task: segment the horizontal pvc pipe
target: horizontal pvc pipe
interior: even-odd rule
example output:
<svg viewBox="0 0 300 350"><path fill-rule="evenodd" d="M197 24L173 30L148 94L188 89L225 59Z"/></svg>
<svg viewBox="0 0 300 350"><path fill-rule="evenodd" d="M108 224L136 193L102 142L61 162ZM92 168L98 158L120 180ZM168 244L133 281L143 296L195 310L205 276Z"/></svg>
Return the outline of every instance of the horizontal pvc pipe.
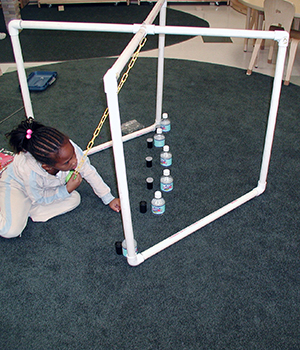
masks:
<svg viewBox="0 0 300 350"><path fill-rule="evenodd" d="M174 26L157 26L146 24L137 25L119 24L97 23L67 22L34 21L12 20L9 25L9 31L11 35L16 35L16 30L27 29L69 30L82 31L116 32L125 33L136 33L124 50L111 69L113 69L118 77L121 72L141 40L148 34L191 35L218 36L225 37L259 38L266 39L279 40L284 37L288 39L288 33L283 31L260 31L233 29L188 27ZM156 4L156 5L151 12L152 13L147 22L154 19L164 2L162 0Z"/></svg>
<svg viewBox="0 0 300 350"><path fill-rule="evenodd" d="M145 260L165 249L173 244L177 242L217 219L240 206L250 200L254 198L260 194L258 189L254 188L253 190L249 192L230 203L221 208L198 221L164 240L148 249L140 253Z"/></svg>
<svg viewBox="0 0 300 350"><path fill-rule="evenodd" d="M290 35L284 31L275 31L247 30L237 29L217 28L189 27L169 26L163 27L157 26L153 26L149 29L149 33L158 34L182 35L207 36L231 37L246 38L258 38L275 40L279 40L283 37L287 37Z"/></svg>
<svg viewBox="0 0 300 350"><path fill-rule="evenodd" d="M288 33L284 31L269 31L237 29L219 28L190 27L176 26L159 26L143 24L120 24L98 23L68 22L34 21L16 20L12 20L9 25L11 35L14 35L16 29L20 30L23 29L58 30L88 31L103 32L135 33L141 30L145 31L146 34L158 34L181 35L192 35L196 36L200 35L207 36L233 37L248 38L257 38L279 40L283 37L288 37Z"/></svg>
<svg viewBox="0 0 300 350"><path fill-rule="evenodd" d="M122 141L125 142L144 135L149 133L155 130L156 124L155 122L154 124L150 126L139 130L129 134L122 137ZM93 147L89 150L88 155L92 155L93 154L101 151L111 147L112 145L112 141L107 141L109 142L106 142L97 146Z"/></svg>
<svg viewBox="0 0 300 350"><path fill-rule="evenodd" d="M74 22L67 22L45 21L19 20L12 20L8 26L19 30L26 29L53 30L76 31L82 31L105 32L132 33L136 30L136 25L130 24L122 24L100 23L96 23ZM13 33L12 29L9 34Z"/></svg>

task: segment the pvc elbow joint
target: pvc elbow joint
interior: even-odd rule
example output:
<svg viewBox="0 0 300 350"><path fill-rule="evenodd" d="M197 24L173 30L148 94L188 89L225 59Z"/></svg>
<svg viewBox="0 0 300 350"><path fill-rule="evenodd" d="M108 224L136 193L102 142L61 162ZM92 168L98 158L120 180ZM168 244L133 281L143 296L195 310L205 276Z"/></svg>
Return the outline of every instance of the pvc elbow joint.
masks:
<svg viewBox="0 0 300 350"><path fill-rule="evenodd" d="M140 253L138 254L134 254L136 255L132 257L128 256L127 257L127 261L130 266L137 266L144 262L144 257Z"/></svg>
<svg viewBox="0 0 300 350"><path fill-rule="evenodd" d="M20 31L22 29L21 24L21 20L13 19L15 20L11 20L8 25L8 29L10 36L15 36L19 35L19 29Z"/></svg>
<svg viewBox="0 0 300 350"><path fill-rule="evenodd" d="M265 190L266 188L267 183L265 182L260 182L259 180L257 187L256 186L257 192L257 196L261 195Z"/></svg>

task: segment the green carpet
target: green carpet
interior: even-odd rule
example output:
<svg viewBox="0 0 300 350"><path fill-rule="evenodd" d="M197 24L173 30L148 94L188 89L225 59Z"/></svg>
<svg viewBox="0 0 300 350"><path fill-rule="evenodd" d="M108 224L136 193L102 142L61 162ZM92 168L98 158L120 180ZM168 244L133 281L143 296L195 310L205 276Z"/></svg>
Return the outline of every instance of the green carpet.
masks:
<svg viewBox="0 0 300 350"><path fill-rule="evenodd" d="M121 217L103 205L84 181L81 185L82 204L72 212L43 223L29 222L21 238L9 240L0 239L0 317L0 348L24 350L147 349L244 349L300 349L299 324L299 192L299 132L300 88L292 84L283 88L266 192L260 196L146 261L138 267L130 267L122 256L115 255L114 242L123 239ZM158 162L159 150L146 148L146 136L124 144L126 157L133 225L140 252L252 189L257 184L272 81L270 77L254 73L249 77L240 69L190 61L166 59L163 109L168 112L172 121L172 130L166 137L173 155L172 174L174 178L174 191L166 194L166 213L161 217L139 213L139 200L150 202L154 192L146 189L145 177L154 176L156 190L162 169ZM86 146L105 106L101 78L115 60L102 58L61 63L43 68L58 71L58 80L47 91L31 94L36 120L60 128L82 147ZM144 125L152 123L155 115L156 59L140 58L120 94L120 106L122 122L134 119ZM16 72L1 76L0 92L1 120L22 105ZM116 194L115 177L111 149L89 157ZM18 113L1 124L1 139L4 144L4 134L23 118L24 113ZM97 142L103 142L110 136L106 125ZM154 157L154 166L146 169L145 156Z"/></svg>
<svg viewBox="0 0 300 350"><path fill-rule="evenodd" d="M24 62L54 61L58 61L98 57L115 56L121 53L132 37L132 34L120 33L103 33L33 30L23 30L20 35L20 39L23 51ZM150 12L153 4L143 3L140 6L134 5L127 6L125 3L121 3L116 6L112 4L103 4L69 5L65 6L65 11L59 12L56 6L51 7L45 6L39 8L36 6L26 6L21 12L22 19L27 20L56 21L91 22L100 23L126 23L124 24L142 23ZM167 9L167 25L193 26L200 27L210 27L207 22L195 16L179 11ZM9 36L5 39L0 41L0 62L13 62L14 60ZM166 45L172 45L190 39L190 36L173 36L169 35L166 39ZM157 47L157 36L149 36L144 50L149 50ZM0 23L0 31L5 31L5 26L2 13L1 12ZM158 17L154 23L158 25Z"/></svg>

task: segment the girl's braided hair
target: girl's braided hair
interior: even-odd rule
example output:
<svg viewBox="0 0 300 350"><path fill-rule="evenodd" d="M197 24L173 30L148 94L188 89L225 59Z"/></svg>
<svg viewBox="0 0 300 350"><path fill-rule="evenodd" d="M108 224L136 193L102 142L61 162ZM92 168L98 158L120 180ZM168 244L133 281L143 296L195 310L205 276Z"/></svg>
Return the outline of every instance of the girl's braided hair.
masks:
<svg viewBox="0 0 300 350"><path fill-rule="evenodd" d="M37 122L31 117L23 121L14 129L5 136L9 138L9 142L15 153L25 152L29 151L35 159L43 164L54 165L56 157L58 154L60 149L65 143L68 137L56 129L51 127L44 126L43 124Z"/></svg>

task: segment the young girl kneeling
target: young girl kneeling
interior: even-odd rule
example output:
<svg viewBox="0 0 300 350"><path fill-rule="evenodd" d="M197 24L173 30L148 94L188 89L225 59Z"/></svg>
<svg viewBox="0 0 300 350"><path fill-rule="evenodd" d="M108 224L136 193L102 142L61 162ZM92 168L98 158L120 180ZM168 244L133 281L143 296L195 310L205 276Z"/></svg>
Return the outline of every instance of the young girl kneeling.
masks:
<svg viewBox="0 0 300 350"><path fill-rule="evenodd" d="M56 216L72 210L80 204L80 195L75 189L79 186L83 178L89 183L98 197L114 211L119 212L121 208L119 199L112 196L110 189L105 183L87 158L80 170L80 174L73 174L66 184L66 178L70 170L74 170L83 155L83 151L64 134L53 128L45 126L29 118L8 134L10 144L13 148L16 154L13 161L2 174L0 181L0 237L11 238L19 236L27 225L28 217L37 222L44 222Z"/></svg>

